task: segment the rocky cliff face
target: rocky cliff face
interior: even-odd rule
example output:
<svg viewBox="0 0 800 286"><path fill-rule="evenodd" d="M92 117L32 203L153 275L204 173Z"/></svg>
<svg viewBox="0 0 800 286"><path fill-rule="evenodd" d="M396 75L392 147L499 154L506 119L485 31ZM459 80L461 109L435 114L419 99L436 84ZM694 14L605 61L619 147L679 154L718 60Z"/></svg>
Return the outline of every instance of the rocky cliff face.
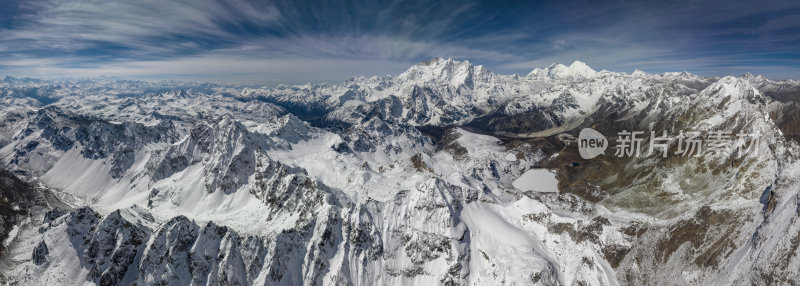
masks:
<svg viewBox="0 0 800 286"><path fill-rule="evenodd" d="M73 82L10 79L0 82L0 135L0 161L9 171L0 172L1 281L24 284L183 285L301 285L444 284L635 285L673 281L679 284L794 284L797 276L798 154L792 98L797 82L776 82L754 76L706 78L684 73L654 74L598 72L580 62L537 69L525 76L495 74L480 66L446 59L432 59L396 76L350 79L342 83L268 88L242 88L192 84L119 82L104 80ZM678 135L681 131L695 132L706 141L717 134L748 134L759 138L746 152L689 156L675 154L679 141L668 141L669 154L645 155L655 142L643 139L640 156L615 157L613 145L596 159L581 159L575 139L582 128L594 128L615 144L621 131ZM746 147L734 140L730 150Z"/></svg>

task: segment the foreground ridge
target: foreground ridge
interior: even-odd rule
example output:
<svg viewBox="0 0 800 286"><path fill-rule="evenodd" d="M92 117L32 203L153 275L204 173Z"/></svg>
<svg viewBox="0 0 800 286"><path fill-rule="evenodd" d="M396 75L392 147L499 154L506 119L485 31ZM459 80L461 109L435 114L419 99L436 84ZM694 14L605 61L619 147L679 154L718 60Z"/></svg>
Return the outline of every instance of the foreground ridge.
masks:
<svg viewBox="0 0 800 286"><path fill-rule="evenodd" d="M682 73L650 74L639 71L629 74L595 70L580 61L535 69L526 76L497 74L466 61L437 58L415 65L396 77L357 77L335 84L247 88L197 83L96 80L37 80L6 77L0 87L0 225L0 282L27 284L162 284L253 285L491 284L592 285L649 284L670 280L680 284L793 284L798 276L798 159L798 83L753 76L711 78ZM697 155L615 156L613 143L604 154L588 160L580 157L577 137L587 127L617 143L623 132L642 131L642 135L696 132L706 138L715 134L746 134L758 138L748 151L729 156ZM643 139L642 154L655 143ZM677 150L677 140L667 143L668 150Z"/></svg>

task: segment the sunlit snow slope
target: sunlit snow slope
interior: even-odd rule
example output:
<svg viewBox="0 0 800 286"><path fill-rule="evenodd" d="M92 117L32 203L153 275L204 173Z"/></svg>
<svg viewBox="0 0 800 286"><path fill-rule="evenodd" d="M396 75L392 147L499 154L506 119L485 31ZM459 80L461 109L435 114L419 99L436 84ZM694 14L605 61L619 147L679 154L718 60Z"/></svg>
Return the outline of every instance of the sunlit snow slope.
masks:
<svg viewBox="0 0 800 286"><path fill-rule="evenodd" d="M398 76L352 78L337 84L245 88L208 84L95 80L42 80L7 78L0 81L0 167L0 216L0 283L27 285L437 285L707 285L800 284L800 219L799 148L800 82L772 81L759 76L709 78L683 73L651 74L596 71L582 62L536 69L527 75L500 75L470 63L438 58L418 64ZM694 131L706 136L714 132L757 135L760 140L742 158L710 156L659 156L615 157L613 147L595 159L580 158L575 140L582 128L592 128L615 140L620 131Z"/></svg>

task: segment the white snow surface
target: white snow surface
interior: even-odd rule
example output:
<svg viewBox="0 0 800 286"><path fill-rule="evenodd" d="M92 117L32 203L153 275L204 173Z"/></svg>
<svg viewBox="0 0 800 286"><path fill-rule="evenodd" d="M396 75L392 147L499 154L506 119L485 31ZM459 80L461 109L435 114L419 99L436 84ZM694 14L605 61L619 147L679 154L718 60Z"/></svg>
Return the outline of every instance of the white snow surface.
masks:
<svg viewBox="0 0 800 286"><path fill-rule="evenodd" d="M398 76L355 78L336 84L243 88L170 82L142 83L99 79L92 81L30 81L8 78L0 82L0 164L75 200L72 211L47 223L38 213L11 231L0 275L23 285L51 284L56 285L99 284L104 278L119 284L370 285L581 285L613 285L668 281L678 284L760 284L760 265L796 276L799 263L791 246L800 227L795 223L799 145L786 141L767 113L768 98L757 89L790 85L755 77L711 79L685 73L649 74L638 70L631 74L596 71L581 62L536 69L526 76L499 75L467 62L438 58L414 66ZM559 189L555 171L539 165L565 156L547 152L535 141L524 141L572 131L604 107L615 107L621 121L637 118L655 124L666 118L687 118L702 131L722 129L760 134L759 155L748 155L736 164L710 157L657 167L631 179L619 174L601 179L605 182L627 182L611 194L593 201ZM519 132L519 145L468 127L449 128L450 142L435 142L416 127L454 127L488 115L515 116L543 111L543 130ZM708 224L700 217L726 211L743 216L734 230ZM696 223L710 239L706 242L676 241L669 233ZM650 180L658 180L656 196L670 196L675 204L664 209L642 193ZM51 93L36 99L18 93L21 89L53 86ZM32 263L32 251L42 242L50 250L43 265ZM699 267L697 258L706 251L722 258L715 267ZM632 159L625 168L647 168L656 162ZM710 240L722 233L733 233L719 242ZM634 274L644 280L626 280ZM731 166L720 170L707 166Z"/></svg>

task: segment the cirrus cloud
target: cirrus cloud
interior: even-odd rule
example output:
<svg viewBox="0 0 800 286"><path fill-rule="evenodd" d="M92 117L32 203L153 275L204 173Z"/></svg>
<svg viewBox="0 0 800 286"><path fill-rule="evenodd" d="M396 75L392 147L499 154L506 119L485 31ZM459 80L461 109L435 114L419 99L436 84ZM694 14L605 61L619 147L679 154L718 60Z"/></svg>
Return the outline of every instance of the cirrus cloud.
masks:
<svg viewBox="0 0 800 286"><path fill-rule="evenodd" d="M800 4L783 1L727 1L723 3L711 1L630 2L626 1L567 1L556 3L538 3L463 1L249 1L245 0L143 1L11 0L3 3L0 15L0 73L18 76L49 77L110 75L136 78L155 78L272 83L284 82L291 83L337 81L352 75L377 75L399 73L409 65L435 56L467 59L501 73L526 73L533 68L555 62L585 61L595 68L622 71L643 70L651 72L687 71L708 75L759 73L778 79L800 77Z"/></svg>

